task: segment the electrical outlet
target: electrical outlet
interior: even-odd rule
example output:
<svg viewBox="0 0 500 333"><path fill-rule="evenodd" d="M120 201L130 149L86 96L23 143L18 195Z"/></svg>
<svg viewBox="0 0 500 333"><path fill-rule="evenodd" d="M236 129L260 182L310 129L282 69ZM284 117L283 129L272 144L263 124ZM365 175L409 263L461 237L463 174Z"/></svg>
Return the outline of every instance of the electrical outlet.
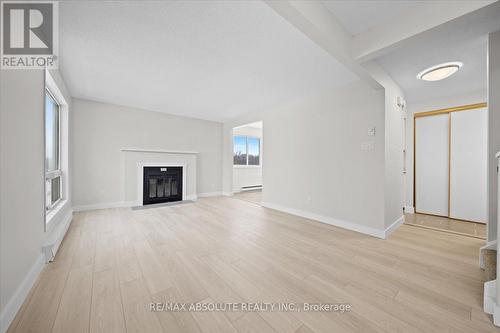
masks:
<svg viewBox="0 0 500 333"><path fill-rule="evenodd" d="M373 127L369 129L368 132L368 136L375 136L376 132L376 127Z"/></svg>

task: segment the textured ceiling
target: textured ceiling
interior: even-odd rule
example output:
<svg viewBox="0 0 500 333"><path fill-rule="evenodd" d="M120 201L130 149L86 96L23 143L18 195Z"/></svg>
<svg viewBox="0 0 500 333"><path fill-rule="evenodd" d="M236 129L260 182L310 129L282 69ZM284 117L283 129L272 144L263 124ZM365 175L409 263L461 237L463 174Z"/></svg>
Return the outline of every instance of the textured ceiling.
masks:
<svg viewBox="0 0 500 333"><path fill-rule="evenodd" d="M410 102L418 102L468 93L487 89L487 40L486 35L458 43L446 43L421 48L417 45L401 49L377 60L405 91L406 99ZM432 82L417 80L416 75L422 70L438 64L451 61L462 61L464 65L457 73L443 80Z"/></svg>
<svg viewBox="0 0 500 333"><path fill-rule="evenodd" d="M493 4L449 22L422 34L390 53L377 60L405 91L406 99L410 102L417 102L439 98L448 97L478 91L487 91L487 36L489 32L500 30L500 1ZM429 82L416 79L416 75L424 69L441 63L459 60L465 64L457 73L441 81Z"/></svg>
<svg viewBox="0 0 500 333"><path fill-rule="evenodd" d="M289 100L337 87L357 79L353 74L261 1L163 1L79 2L60 2L60 69L71 92L74 97L217 121L225 121L254 110L265 110Z"/></svg>
<svg viewBox="0 0 500 333"><path fill-rule="evenodd" d="M420 6L424 6L427 1L407 0L387 0L383 1L375 0L323 0L324 4L347 31L352 35L356 35L381 24L389 22L391 18L399 15L403 15L413 10L417 10Z"/></svg>

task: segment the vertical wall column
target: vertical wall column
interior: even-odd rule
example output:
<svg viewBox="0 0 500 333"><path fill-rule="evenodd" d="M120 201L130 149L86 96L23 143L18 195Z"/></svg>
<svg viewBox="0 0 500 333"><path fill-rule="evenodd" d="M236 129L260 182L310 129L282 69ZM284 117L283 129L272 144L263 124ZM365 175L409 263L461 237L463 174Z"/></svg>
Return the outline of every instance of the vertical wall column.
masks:
<svg viewBox="0 0 500 333"><path fill-rule="evenodd" d="M229 196L233 194L233 169L232 152L233 128L231 124L227 123L223 124L222 145L222 195Z"/></svg>
<svg viewBox="0 0 500 333"><path fill-rule="evenodd" d="M498 219L497 215L498 205L498 179L497 170L498 162L496 156L497 152L500 151L500 31L489 34L488 47L488 106L489 110L488 119L488 194L489 212L488 235L488 241L495 240L490 236L497 235L496 239L500 239L497 230L500 231L497 227ZM499 251L497 245L497 269L496 290L496 305L494 311L494 324L500 327L500 265L498 265L500 261Z"/></svg>
<svg viewBox="0 0 500 333"><path fill-rule="evenodd" d="M498 203L497 196L498 191L497 178L497 160L495 157L496 153L500 151L500 31L489 34L488 47L488 137L488 207L489 212L488 235L488 243L498 239L497 234L497 208ZM500 288L497 289L500 297Z"/></svg>

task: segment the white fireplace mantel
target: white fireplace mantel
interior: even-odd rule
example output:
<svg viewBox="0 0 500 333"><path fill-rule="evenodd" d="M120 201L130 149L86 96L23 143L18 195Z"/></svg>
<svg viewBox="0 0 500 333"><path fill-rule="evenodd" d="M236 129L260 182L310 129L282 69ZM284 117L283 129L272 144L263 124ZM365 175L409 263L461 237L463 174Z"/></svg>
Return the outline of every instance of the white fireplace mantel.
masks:
<svg viewBox="0 0 500 333"><path fill-rule="evenodd" d="M182 183L183 200L197 200L197 194L196 179L197 159L198 155L197 152L161 149L154 149L122 148L124 168L124 179L123 183L124 197L124 202L129 206L143 206L143 177L144 167L151 166L155 167L162 166L169 167L177 166L183 168Z"/></svg>
<svg viewBox="0 0 500 333"><path fill-rule="evenodd" d="M183 151L173 150L157 149L153 149L135 148L122 148L121 151L126 152L137 152L156 153L161 153L180 154L198 154L198 152L194 151Z"/></svg>

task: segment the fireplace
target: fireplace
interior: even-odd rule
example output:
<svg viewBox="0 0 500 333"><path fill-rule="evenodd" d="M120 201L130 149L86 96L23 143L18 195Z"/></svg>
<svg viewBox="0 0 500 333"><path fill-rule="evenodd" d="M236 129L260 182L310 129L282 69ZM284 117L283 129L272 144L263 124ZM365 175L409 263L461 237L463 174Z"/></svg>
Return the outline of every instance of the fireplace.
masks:
<svg viewBox="0 0 500 333"><path fill-rule="evenodd" d="M183 168L179 166L164 167L158 166L153 167L144 167L143 174L143 205L177 201L182 201L183 195L182 191L183 187L182 181L183 179Z"/></svg>

